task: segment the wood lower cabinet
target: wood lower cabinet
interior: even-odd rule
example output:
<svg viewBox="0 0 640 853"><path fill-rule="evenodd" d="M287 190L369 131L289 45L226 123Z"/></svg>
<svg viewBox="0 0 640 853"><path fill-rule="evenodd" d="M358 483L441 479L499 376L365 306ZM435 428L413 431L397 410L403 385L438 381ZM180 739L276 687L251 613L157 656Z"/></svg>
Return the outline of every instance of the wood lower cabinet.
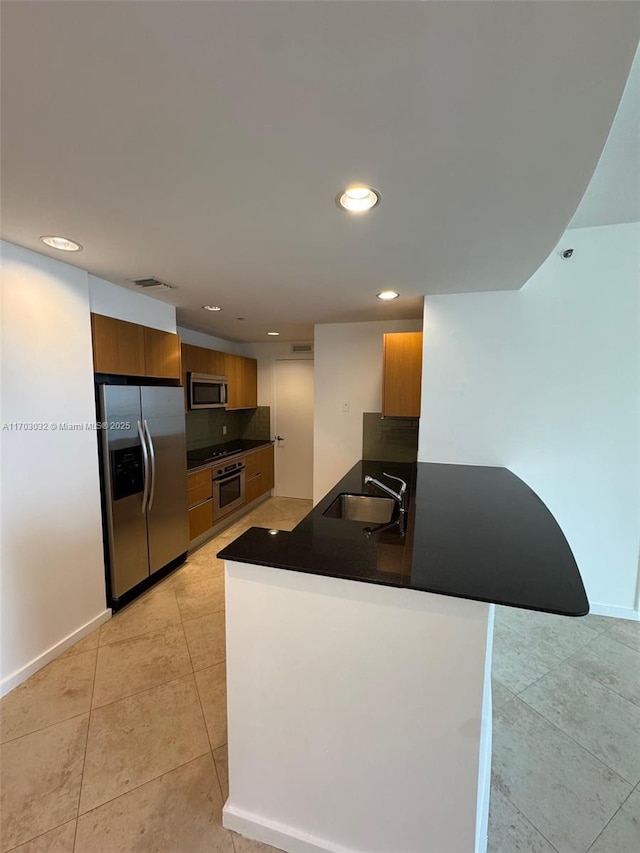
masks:
<svg viewBox="0 0 640 853"><path fill-rule="evenodd" d="M100 373L171 379L179 380L181 375L180 358L180 340L178 335L109 317L97 314L91 314L93 347L94 371Z"/></svg>
<svg viewBox="0 0 640 853"><path fill-rule="evenodd" d="M251 408L257 407L257 363L256 359L225 353L225 374L228 380L228 409Z"/></svg>
<svg viewBox="0 0 640 853"><path fill-rule="evenodd" d="M245 502L250 503L265 493L262 484L262 475L258 475L253 478L245 481Z"/></svg>
<svg viewBox="0 0 640 853"><path fill-rule="evenodd" d="M261 469L264 491L269 491L274 488L274 445L270 445L260 450L261 460Z"/></svg>
<svg viewBox="0 0 640 853"><path fill-rule="evenodd" d="M245 456L245 502L249 503L272 489L274 484L274 454L273 445L253 451Z"/></svg>
<svg viewBox="0 0 640 853"><path fill-rule="evenodd" d="M189 528L190 540L192 541L202 534L207 532L213 525L213 503L211 500L189 509Z"/></svg>
<svg viewBox="0 0 640 853"><path fill-rule="evenodd" d="M191 473L187 476L188 490L189 519L190 541L209 530L213 525L212 476L211 468Z"/></svg>
<svg viewBox="0 0 640 853"><path fill-rule="evenodd" d="M404 417L419 418L421 413L422 338L422 332L407 332L384 334L383 389L382 416L387 417Z"/></svg>
<svg viewBox="0 0 640 853"><path fill-rule="evenodd" d="M195 472L188 475L188 502L190 508L204 501L212 498L212 476L211 469L204 470Z"/></svg>
<svg viewBox="0 0 640 853"><path fill-rule="evenodd" d="M213 508L213 488L212 475L213 467L188 474L189 518L190 540L192 541L206 533L214 527ZM243 456L233 457L233 461L245 461L245 506L270 491L274 485L274 445L267 445L247 453ZM230 524L240 509L223 519Z"/></svg>

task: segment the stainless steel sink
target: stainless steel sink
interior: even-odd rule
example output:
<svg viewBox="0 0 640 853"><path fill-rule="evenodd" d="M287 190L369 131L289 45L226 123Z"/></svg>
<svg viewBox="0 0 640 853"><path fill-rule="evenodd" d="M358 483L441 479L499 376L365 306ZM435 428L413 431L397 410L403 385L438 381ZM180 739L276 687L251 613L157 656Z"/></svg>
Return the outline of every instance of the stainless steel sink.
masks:
<svg viewBox="0 0 640 853"><path fill-rule="evenodd" d="M387 497L357 494L342 493L335 499L323 514L326 517L367 523L384 524L391 521L397 503L392 499Z"/></svg>

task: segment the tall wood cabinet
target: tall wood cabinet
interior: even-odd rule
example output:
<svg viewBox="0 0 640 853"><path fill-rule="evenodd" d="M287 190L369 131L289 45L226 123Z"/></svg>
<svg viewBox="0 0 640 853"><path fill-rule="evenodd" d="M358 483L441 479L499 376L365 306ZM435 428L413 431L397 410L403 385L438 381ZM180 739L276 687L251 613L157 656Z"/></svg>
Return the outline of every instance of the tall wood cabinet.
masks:
<svg viewBox="0 0 640 853"><path fill-rule="evenodd" d="M95 373L103 373L156 378L180 379L181 374L180 361L180 340L178 335L110 317L91 313L94 367Z"/></svg>
<svg viewBox="0 0 640 853"><path fill-rule="evenodd" d="M382 415L386 417L404 417L419 418L421 413L422 340L422 332L404 332L384 334L383 379L383 392Z"/></svg>
<svg viewBox="0 0 640 853"><path fill-rule="evenodd" d="M257 361L251 358L225 353L225 374L228 380L228 398L227 409L253 408L257 407Z"/></svg>

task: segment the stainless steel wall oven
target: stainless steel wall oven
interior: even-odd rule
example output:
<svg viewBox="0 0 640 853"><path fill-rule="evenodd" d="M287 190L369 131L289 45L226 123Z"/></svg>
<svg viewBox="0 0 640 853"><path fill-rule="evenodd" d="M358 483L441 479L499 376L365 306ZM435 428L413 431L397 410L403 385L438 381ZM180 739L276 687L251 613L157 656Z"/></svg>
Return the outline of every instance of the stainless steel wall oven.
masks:
<svg viewBox="0 0 640 853"><path fill-rule="evenodd" d="M213 519L214 523L243 504L245 497L245 465L241 460L214 469L212 473L213 495Z"/></svg>

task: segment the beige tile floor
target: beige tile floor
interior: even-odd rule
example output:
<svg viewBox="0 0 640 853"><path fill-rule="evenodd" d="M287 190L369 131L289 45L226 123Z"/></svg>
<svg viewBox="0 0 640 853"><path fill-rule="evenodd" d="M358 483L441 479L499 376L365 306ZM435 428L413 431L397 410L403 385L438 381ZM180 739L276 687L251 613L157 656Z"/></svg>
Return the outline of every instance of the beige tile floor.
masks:
<svg viewBox="0 0 640 853"><path fill-rule="evenodd" d="M214 554L251 524L290 530L309 510L310 502L272 498L194 553L179 570L8 695L0 706L1 758L1 853L201 853L265 853L273 849L224 830L220 813L227 794L223 567ZM599 617L573 620L497 607L494 661L494 744L489 853L639 853L640 842L640 625Z"/></svg>
<svg viewBox="0 0 640 853"><path fill-rule="evenodd" d="M494 682L493 770L489 833L489 853L640 853L640 623L597 616L573 619L498 606L494 636L493 678Z"/></svg>

